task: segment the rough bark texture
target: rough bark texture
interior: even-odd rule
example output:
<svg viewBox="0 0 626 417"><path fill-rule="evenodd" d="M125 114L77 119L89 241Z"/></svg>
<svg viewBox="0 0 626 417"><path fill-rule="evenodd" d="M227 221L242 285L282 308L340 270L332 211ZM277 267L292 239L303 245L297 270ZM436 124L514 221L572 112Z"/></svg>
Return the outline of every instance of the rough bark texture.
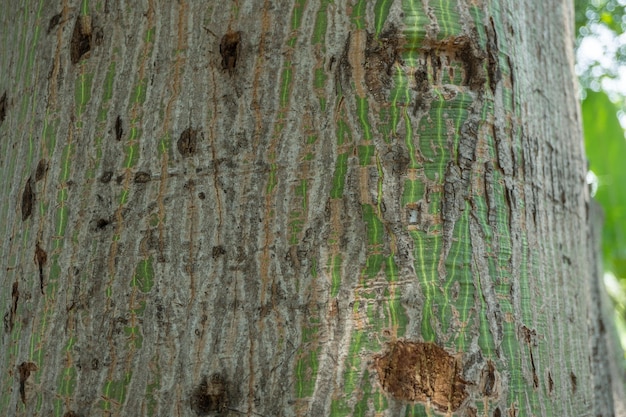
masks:
<svg viewBox="0 0 626 417"><path fill-rule="evenodd" d="M595 391L592 357L589 290L590 252L584 160L573 72L571 5L568 1L473 0L281 1L81 1L4 1L1 6L0 107L2 277L0 299L3 315L0 409L22 416L156 415L343 416L351 415L572 416L611 415L610 398Z"/></svg>

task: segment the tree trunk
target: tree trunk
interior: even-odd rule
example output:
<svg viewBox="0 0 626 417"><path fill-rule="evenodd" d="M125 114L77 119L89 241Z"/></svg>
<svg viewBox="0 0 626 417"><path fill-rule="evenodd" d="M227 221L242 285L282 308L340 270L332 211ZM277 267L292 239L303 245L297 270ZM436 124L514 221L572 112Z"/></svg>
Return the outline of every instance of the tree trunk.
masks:
<svg viewBox="0 0 626 417"><path fill-rule="evenodd" d="M0 409L19 416L192 416L196 415L301 416L417 416L437 414L467 416L587 416L612 412L610 398L596 395L593 371L605 364L592 358L589 297L591 265L585 168L573 66L572 5L567 1L472 0L282 1L85 1L53 6L53 2L3 2L0 109L2 274L0 300L4 323Z"/></svg>

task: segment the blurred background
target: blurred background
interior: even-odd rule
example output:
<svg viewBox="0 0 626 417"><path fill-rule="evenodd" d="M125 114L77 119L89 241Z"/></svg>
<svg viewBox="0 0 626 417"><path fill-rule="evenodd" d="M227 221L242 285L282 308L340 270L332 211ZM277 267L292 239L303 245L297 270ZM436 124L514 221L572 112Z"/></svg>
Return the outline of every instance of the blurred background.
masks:
<svg viewBox="0 0 626 417"><path fill-rule="evenodd" d="M603 240L602 244L605 274L604 279L607 290L613 302L615 319L622 346L626 351L626 141L625 137L626 121L626 0L575 0L576 12L576 70L580 81L586 153L589 163L588 183L593 196L602 206L604 213Z"/></svg>

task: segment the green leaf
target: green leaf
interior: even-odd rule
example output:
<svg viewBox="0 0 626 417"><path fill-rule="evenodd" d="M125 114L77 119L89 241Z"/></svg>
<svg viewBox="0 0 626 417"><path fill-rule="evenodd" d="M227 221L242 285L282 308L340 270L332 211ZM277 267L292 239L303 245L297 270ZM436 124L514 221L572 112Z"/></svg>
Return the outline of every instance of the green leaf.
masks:
<svg viewBox="0 0 626 417"><path fill-rule="evenodd" d="M587 97L582 103L586 151L589 162L589 168L598 178L598 188L595 197L602 206L605 213L605 223L603 229L603 251L605 268L613 271L615 275L621 278L626 278L626 143L623 130L617 117L617 106L610 101L606 94L589 91Z"/></svg>

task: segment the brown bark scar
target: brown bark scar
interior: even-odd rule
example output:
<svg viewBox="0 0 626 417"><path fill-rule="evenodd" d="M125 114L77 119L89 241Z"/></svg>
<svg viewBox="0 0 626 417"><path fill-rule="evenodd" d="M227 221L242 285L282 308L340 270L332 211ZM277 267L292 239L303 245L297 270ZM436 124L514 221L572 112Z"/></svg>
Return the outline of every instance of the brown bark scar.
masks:
<svg viewBox="0 0 626 417"><path fill-rule="evenodd" d="M220 52L222 59L222 68L228 71L230 76L234 73L240 53L241 31L235 32L227 32L222 38L220 44Z"/></svg>
<svg viewBox="0 0 626 417"><path fill-rule="evenodd" d="M91 16L85 15L79 15L76 20L70 44L70 56L72 64L77 64L83 56L89 52L91 48L92 22Z"/></svg>
<svg viewBox="0 0 626 417"><path fill-rule="evenodd" d="M26 404L26 395L25 384L31 373L38 370L38 368L36 364L32 362L23 362L18 366L19 380L19 385L20 383L19 390L21 399L24 404Z"/></svg>
<svg viewBox="0 0 626 417"><path fill-rule="evenodd" d="M198 140L197 138L198 134L198 130L188 127L181 134L177 143L177 147L179 151L183 157L187 157L191 156L196 153L197 149L197 144Z"/></svg>
<svg viewBox="0 0 626 417"><path fill-rule="evenodd" d="M199 415L207 415L211 413L216 413L220 414L228 409L229 402L228 385L226 381L221 375L216 373L209 378L204 377L201 382L196 388L191 395L190 401L192 409Z"/></svg>
<svg viewBox="0 0 626 417"><path fill-rule="evenodd" d="M460 365L457 358L451 355L438 345L428 342L418 342L399 340L390 344L387 352L375 358L375 367L383 390L397 400L411 402L431 403L438 411L453 412L463 405L469 394L465 391L466 381L462 378Z"/></svg>

